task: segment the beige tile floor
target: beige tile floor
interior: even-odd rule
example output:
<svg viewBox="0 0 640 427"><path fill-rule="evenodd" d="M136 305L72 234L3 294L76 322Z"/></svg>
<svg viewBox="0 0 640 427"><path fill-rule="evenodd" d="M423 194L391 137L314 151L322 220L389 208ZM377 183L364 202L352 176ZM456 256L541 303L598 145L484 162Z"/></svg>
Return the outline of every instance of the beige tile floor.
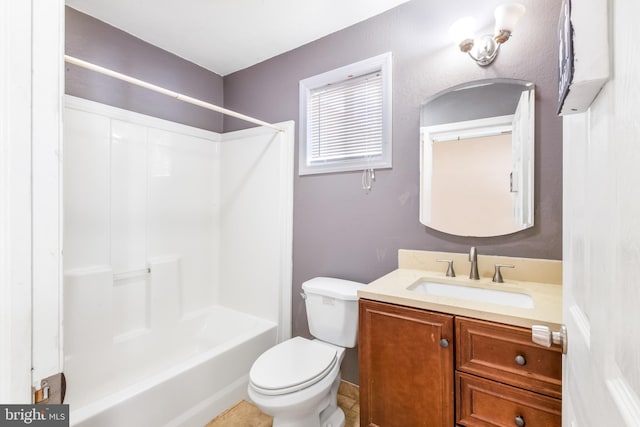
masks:
<svg viewBox="0 0 640 427"><path fill-rule="evenodd" d="M234 406L217 417L204 427L272 427L272 417L263 413L255 406L251 403L246 401L241 401ZM359 427L359 391L358 386L342 381L338 394L338 405L343 409L346 418L345 427Z"/></svg>

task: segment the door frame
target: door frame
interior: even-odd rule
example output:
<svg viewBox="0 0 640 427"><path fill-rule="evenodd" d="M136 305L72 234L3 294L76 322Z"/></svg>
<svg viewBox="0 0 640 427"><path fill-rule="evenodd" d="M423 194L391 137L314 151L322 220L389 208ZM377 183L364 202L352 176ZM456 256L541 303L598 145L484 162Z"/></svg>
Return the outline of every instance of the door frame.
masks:
<svg viewBox="0 0 640 427"><path fill-rule="evenodd" d="M0 401L4 403L23 403L30 397L31 375L31 225L31 72L31 3L11 0L0 3L0 72L2 76L0 80L0 276L0 375Z"/></svg>
<svg viewBox="0 0 640 427"><path fill-rule="evenodd" d="M39 388L41 379L62 371L62 306L61 187L62 97L64 85L64 0L7 0L0 4L0 74L0 248L0 365L0 403L32 403L32 387Z"/></svg>

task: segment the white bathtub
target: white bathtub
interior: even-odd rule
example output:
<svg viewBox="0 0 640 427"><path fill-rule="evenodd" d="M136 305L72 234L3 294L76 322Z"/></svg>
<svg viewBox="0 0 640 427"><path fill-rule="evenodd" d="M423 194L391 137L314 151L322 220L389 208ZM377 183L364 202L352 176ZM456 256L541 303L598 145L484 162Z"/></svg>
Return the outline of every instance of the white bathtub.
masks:
<svg viewBox="0 0 640 427"><path fill-rule="evenodd" d="M67 396L65 402L70 404L70 425L80 427L113 427L204 426L207 422L239 400L246 398L249 368L258 356L277 342L277 325L272 322L221 307L216 307L182 320L175 326L160 333L145 331L115 340L111 346L99 351L95 349L68 357L65 361L65 372L67 379Z"/></svg>

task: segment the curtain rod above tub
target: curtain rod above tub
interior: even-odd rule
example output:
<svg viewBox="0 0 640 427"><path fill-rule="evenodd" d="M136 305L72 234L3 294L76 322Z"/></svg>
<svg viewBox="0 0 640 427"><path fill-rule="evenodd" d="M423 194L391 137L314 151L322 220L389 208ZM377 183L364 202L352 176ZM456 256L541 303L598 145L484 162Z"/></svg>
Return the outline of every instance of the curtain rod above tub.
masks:
<svg viewBox="0 0 640 427"><path fill-rule="evenodd" d="M256 124L274 129L281 132L285 130L277 126L231 110L178 93L152 84L120 73L88 62L68 55L64 55L65 61L72 64L130 83L177 99L197 106L211 110L240 119Z"/></svg>

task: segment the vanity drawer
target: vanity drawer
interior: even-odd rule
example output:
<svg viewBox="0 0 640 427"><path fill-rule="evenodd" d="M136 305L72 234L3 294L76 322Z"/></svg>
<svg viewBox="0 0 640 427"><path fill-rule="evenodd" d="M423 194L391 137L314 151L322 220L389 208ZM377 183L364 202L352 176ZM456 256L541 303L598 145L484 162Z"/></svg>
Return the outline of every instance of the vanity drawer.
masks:
<svg viewBox="0 0 640 427"><path fill-rule="evenodd" d="M513 426L528 426L561 427L561 400L484 379L458 372L456 376L456 421L457 425L466 427Z"/></svg>
<svg viewBox="0 0 640 427"><path fill-rule="evenodd" d="M542 347L532 342L530 329L504 325L478 320L456 317L456 369L461 371L533 391L557 398L561 398L562 392L561 380L562 376L562 353L560 347L555 345L549 348Z"/></svg>

